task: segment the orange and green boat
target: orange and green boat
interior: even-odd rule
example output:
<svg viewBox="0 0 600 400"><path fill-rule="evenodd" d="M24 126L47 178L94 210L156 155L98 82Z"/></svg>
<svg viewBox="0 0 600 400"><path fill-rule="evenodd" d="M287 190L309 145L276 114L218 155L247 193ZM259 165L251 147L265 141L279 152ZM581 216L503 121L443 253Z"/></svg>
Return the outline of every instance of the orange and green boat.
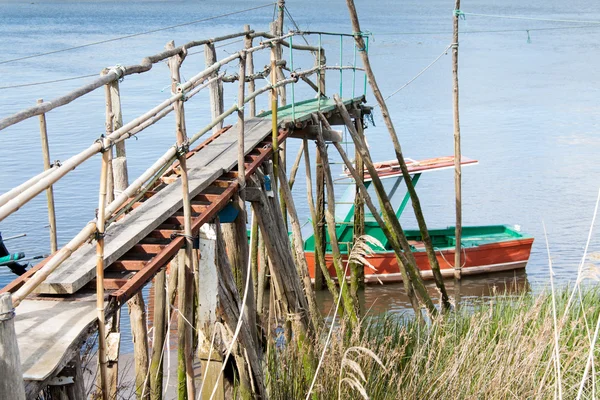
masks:
<svg viewBox="0 0 600 400"><path fill-rule="evenodd" d="M526 268L534 238L520 231L519 226L499 225L463 226L461 244L462 275L473 275ZM373 247L374 253L367 257L372 266L365 265L365 282L398 282L402 280L395 255L386 237L370 212L365 208L365 233L377 239L384 248ZM347 258L354 239L354 204L355 186L345 177L349 183L343 196L336 204L336 233L343 259ZM392 161L375 164L392 204L396 211L396 217L400 218L410 200L397 162ZM430 229L429 232L443 277L452 277L454 272L454 259L456 240L454 226L441 229ZM422 174L452 168L454 164L454 157L441 157L419 161L405 159L414 185L416 185ZM419 230L404 230L420 271L423 279L433 279L432 273ZM310 275L314 280L315 270L314 233L306 232L304 247ZM326 233L326 264L332 277L336 276L333 264L329 235ZM365 183L373 199L377 199L369 177L365 173ZM478 161L462 157L461 165L475 165Z"/></svg>

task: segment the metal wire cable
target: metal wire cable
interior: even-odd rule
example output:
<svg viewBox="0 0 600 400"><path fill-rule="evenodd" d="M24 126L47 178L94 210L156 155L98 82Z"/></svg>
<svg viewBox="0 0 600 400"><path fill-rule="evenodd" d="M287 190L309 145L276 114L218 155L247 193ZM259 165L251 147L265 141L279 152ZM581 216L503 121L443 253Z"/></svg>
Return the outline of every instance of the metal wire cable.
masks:
<svg viewBox="0 0 600 400"><path fill-rule="evenodd" d="M7 60L0 61L0 65L12 62L58 53L92 46L130 38L176 28L195 24L219 18L233 15L268 7L277 3L269 3L254 7L214 16L180 24L133 34L123 36L90 43L63 49L16 58Z"/></svg>
<svg viewBox="0 0 600 400"><path fill-rule="evenodd" d="M453 45L452 43L445 48L441 54L422 70L416 75L402 86L392 93L383 99L387 100L396 94L409 85L423 74L443 57ZM378 104L377 106L374 107L378 107Z"/></svg>
<svg viewBox="0 0 600 400"><path fill-rule="evenodd" d="M97 74L89 74L91 75L86 75L67 78L57 79L55 80L38 82L30 83L20 84L5 86L0 87L0 90L25 87L41 85L54 83L74 80L92 77L96 77L99 75Z"/></svg>
<svg viewBox="0 0 600 400"><path fill-rule="evenodd" d="M530 28L508 29L484 30L468 30L460 31L461 34L486 33L496 33L515 32L538 31L566 30L574 29L591 28L600 28L600 25L589 25L573 26L552 27L540 28ZM453 33L450 31L432 31L428 32L403 32L381 33L377 33L377 36L390 36L413 35L443 35L445 34L450 35Z"/></svg>

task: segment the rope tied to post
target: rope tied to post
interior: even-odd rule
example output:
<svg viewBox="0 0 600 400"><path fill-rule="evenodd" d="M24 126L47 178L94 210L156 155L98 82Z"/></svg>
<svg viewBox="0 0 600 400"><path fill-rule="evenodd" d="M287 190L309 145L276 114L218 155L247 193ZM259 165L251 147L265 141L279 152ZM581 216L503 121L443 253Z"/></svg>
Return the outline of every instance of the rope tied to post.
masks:
<svg viewBox="0 0 600 400"><path fill-rule="evenodd" d="M361 39L365 37L373 36L372 32L368 31L361 31L357 32L353 32L353 35L355 39L361 38ZM366 52L367 50L367 46L365 42L365 44L362 48L358 48L357 46L357 51L360 52Z"/></svg>
<svg viewBox="0 0 600 400"><path fill-rule="evenodd" d="M123 82L125 78L126 68L120 64L116 64L115 66L110 68L109 73L111 72L115 72L117 76L119 83Z"/></svg>
<svg viewBox="0 0 600 400"><path fill-rule="evenodd" d="M104 134L102 134L99 138L94 141L94 143L98 143L101 145L100 152L101 153L105 153L105 152L110 150L114 144L114 141L108 137ZM109 144L106 147L104 144L104 139L108 139Z"/></svg>
<svg viewBox="0 0 600 400"><path fill-rule="evenodd" d="M6 321L10 320L14 318L16 314L14 308L13 308L8 311L3 313L0 313L0 322Z"/></svg>
<svg viewBox="0 0 600 400"><path fill-rule="evenodd" d="M176 92L171 94L174 94L172 95L180 94L181 96L181 101L185 101L184 102L187 100L186 97L187 92L184 90L183 85L183 84L179 82L179 83L176 84Z"/></svg>
<svg viewBox="0 0 600 400"><path fill-rule="evenodd" d="M466 16L464 12L459 9L455 9L454 11L453 9L453 15L458 18L464 20L466 20Z"/></svg>
<svg viewBox="0 0 600 400"><path fill-rule="evenodd" d="M182 145L177 145L176 152L178 157L184 157L189 151L189 139L187 138L180 144Z"/></svg>

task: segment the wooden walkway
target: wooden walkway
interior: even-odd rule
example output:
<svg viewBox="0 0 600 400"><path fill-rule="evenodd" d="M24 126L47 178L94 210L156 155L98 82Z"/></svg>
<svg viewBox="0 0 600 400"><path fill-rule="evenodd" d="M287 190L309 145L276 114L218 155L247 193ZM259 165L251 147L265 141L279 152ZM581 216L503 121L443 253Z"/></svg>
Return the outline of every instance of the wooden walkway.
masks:
<svg viewBox="0 0 600 400"><path fill-rule="evenodd" d="M25 381L35 381L40 385L58 373L79 349L83 341L96 330L95 283L96 246L94 242L82 246L66 261L50 275L37 291L17 307L15 323ZM184 237L177 235L183 231L182 192L176 165L163 176L162 181L134 206L134 210L108 227L105 237L105 286L106 290L105 305L107 316L111 314L148 283L159 270L164 267L184 244ZM193 214L193 231L195 235L202 225L213 220L239 189L237 177L237 144L238 126L223 128L188 154L188 172ZM335 124L339 119L332 100L326 99L319 101L315 99L280 108L278 112L280 144L289 136L312 138L311 115L320 109ZM245 121L245 173L247 180L262 163L270 158L273 152L270 113L265 113ZM0 292L14 292L48 261L46 259L4 288ZM344 101L347 108L355 107L363 102L363 97Z"/></svg>

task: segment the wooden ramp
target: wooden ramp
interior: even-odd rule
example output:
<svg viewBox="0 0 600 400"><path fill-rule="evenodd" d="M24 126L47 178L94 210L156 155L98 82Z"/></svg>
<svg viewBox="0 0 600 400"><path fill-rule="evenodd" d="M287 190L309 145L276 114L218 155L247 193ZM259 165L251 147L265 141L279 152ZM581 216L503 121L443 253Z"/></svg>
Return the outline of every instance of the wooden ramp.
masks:
<svg viewBox="0 0 600 400"><path fill-rule="evenodd" d="M81 247L40 286L35 294L22 302L16 310L17 317L15 322L25 380L41 385L60 371L80 347L89 334L96 330L95 288L95 242ZM184 244L184 237L176 235L183 230L181 184L173 167L163 183L135 205L134 210L108 228L106 232L105 264L106 314L110 315L147 284L160 269L164 267ZM188 153L188 172L192 202L192 230L195 234L203 224L212 221L229 202L238 189L237 172L237 136L240 128L234 126L222 130ZM316 99L280 108L279 117L279 141L283 142L291 133L301 136L311 122L311 114L319 110L334 122L337 118L334 101L327 99ZM245 121L245 170L247 180L262 163L270 158L272 153L270 112ZM13 292L23 285L47 260L36 266L4 288L0 292ZM346 107L351 108L363 103L363 97L344 101Z"/></svg>

